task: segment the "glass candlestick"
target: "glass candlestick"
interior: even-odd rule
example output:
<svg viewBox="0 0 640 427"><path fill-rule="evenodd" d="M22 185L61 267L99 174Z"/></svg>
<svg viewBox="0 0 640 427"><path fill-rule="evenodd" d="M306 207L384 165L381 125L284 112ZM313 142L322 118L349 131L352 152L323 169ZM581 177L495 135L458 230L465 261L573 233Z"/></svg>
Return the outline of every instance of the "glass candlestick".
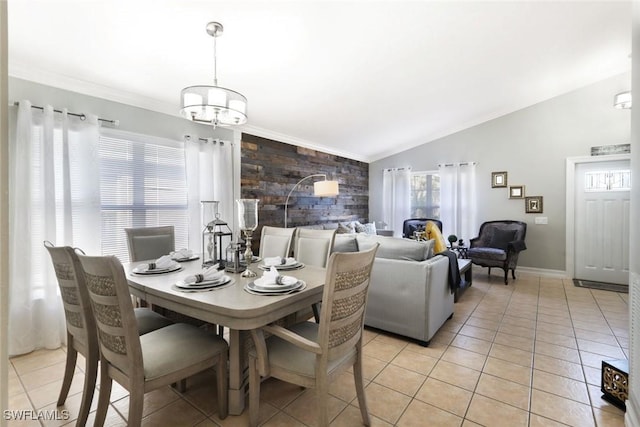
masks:
<svg viewBox="0 0 640 427"><path fill-rule="evenodd" d="M253 231L257 228L258 222L258 207L259 199L240 199L236 201L238 208L239 229L243 232L246 241L245 262L247 267L241 276L244 277L256 277L256 273L250 270L250 265L253 259L253 253L251 249L251 243Z"/></svg>

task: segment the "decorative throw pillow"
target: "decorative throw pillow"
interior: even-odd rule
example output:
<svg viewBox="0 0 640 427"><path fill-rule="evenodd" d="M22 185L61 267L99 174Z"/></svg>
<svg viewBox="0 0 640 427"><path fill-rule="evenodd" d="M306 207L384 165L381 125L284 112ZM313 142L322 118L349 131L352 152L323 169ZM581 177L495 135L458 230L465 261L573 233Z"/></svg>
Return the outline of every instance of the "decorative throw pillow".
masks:
<svg viewBox="0 0 640 427"><path fill-rule="evenodd" d="M488 246L493 248L505 250L506 251L508 247L508 243L514 240L516 232L516 230L509 230L495 229L488 244Z"/></svg>
<svg viewBox="0 0 640 427"><path fill-rule="evenodd" d="M358 221L354 221L352 224L355 230L355 232L359 233L366 232L366 230L365 225L361 223Z"/></svg>
<svg viewBox="0 0 640 427"><path fill-rule="evenodd" d="M337 230L337 234L344 234L353 233L355 232L354 229L345 224L339 223L338 226Z"/></svg>
<svg viewBox="0 0 640 427"><path fill-rule="evenodd" d="M434 243L433 250L434 254L437 254L446 250L447 250L447 246L446 241L436 223L428 220L425 226L426 238L428 240L433 239Z"/></svg>
<svg viewBox="0 0 640 427"><path fill-rule="evenodd" d="M377 233L375 223L368 223L363 225L365 233L371 235L376 235Z"/></svg>

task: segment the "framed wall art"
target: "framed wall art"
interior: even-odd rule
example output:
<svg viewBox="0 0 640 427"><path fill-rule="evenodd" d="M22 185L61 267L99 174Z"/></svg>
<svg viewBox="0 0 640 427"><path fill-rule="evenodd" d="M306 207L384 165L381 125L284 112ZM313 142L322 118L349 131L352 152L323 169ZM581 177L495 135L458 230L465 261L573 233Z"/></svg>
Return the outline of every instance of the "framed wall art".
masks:
<svg viewBox="0 0 640 427"><path fill-rule="evenodd" d="M500 172L492 172L491 177L491 182L492 188L496 188L507 187L507 173L506 171L502 171Z"/></svg>
<svg viewBox="0 0 640 427"><path fill-rule="evenodd" d="M543 213L543 196L531 196L529 197L525 197L525 213Z"/></svg>
<svg viewBox="0 0 640 427"><path fill-rule="evenodd" d="M510 186L509 189L509 198L512 199L521 199L525 197L525 187L522 185L517 185L515 186Z"/></svg>

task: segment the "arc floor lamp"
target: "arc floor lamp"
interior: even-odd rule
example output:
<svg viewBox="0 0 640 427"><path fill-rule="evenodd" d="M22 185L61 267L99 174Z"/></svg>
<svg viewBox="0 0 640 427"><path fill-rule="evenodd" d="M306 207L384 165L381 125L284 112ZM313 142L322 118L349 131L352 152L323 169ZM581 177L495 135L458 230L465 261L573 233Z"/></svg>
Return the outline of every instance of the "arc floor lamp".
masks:
<svg viewBox="0 0 640 427"><path fill-rule="evenodd" d="M331 197L339 195L339 185L338 181L331 180L327 180L327 176L324 174L312 174L301 179L295 184L288 194L285 203L284 227L287 228L288 224L287 220L288 218L288 204L292 193L302 182L308 179L316 177L325 179L314 182L314 196L319 197Z"/></svg>

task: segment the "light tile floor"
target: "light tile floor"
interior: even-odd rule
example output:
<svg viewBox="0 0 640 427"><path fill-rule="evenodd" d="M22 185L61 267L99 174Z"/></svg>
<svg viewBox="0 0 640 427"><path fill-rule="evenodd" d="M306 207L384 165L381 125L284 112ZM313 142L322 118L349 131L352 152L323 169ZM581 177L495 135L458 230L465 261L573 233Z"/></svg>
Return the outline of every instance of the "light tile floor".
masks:
<svg viewBox="0 0 640 427"><path fill-rule="evenodd" d="M624 412L601 399L600 385L601 361L629 357L628 294L575 288L571 281L521 274L506 287L498 276L487 277L485 269L474 267L474 283L455 305L455 312L433 339L428 348L404 339L370 330L366 331L364 353L366 393L373 426L575 426L623 426ZM145 398L143 426L248 426L248 413L221 420L217 417L215 383L210 374L201 374L190 380L185 395L169 387L148 394ZM12 410L30 410L44 418L53 413L64 369L65 349L36 351L10 360L9 403ZM313 391L270 379L262 385L261 418L265 426L315 426L316 419ZM361 424L352 375L347 372L332 386L329 410L333 426L353 426ZM79 360L70 396L64 406L57 409L58 419L68 410L67 420L10 421L9 426L37 426L74 425L82 389L84 360ZM126 390L114 384L106 426L126 426L128 398ZM92 412L98 402L96 392ZM93 425L93 412L87 425Z"/></svg>

